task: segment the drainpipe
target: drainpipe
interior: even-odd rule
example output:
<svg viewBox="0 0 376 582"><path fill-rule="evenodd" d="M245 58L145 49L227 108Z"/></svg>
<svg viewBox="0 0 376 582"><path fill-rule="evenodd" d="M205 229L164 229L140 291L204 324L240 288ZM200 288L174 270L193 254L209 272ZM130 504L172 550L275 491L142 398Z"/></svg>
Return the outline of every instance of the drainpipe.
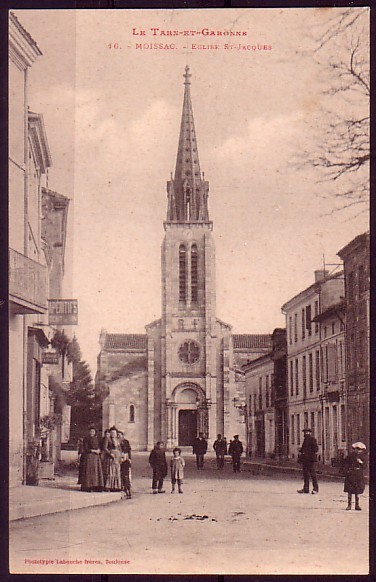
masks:
<svg viewBox="0 0 376 582"><path fill-rule="evenodd" d="M24 238L23 245L24 255L28 257L28 181L29 169L28 158L29 154L28 137L28 67L25 68L24 75ZM28 343L27 320L27 315L23 315L23 322L23 382L23 451L22 460L23 468L22 483L26 484L27 464L26 459L27 455L28 435L27 408L27 355Z"/></svg>

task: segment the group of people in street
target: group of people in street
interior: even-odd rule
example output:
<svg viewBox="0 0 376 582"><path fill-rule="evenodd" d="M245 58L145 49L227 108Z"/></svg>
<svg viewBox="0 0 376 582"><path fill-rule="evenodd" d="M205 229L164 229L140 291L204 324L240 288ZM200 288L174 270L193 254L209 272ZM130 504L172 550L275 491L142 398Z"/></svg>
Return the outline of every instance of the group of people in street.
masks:
<svg viewBox="0 0 376 582"><path fill-rule="evenodd" d="M122 432L114 426L105 431L103 438L98 437L96 427L90 427L89 434L81 440L79 448L79 472L78 481L82 491L124 491L127 499L131 499L131 445ZM357 442L352 445L352 451L345 459L343 465L345 479L344 490L348 495L347 511L352 509L352 496L355 496L355 510L360 510L359 495L363 493L365 488L364 474L366 447L363 442ZM319 488L315 465L317 461L318 445L309 427L303 429L304 439L299 451L298 462L302 464L303 476L303 488L297 491L301 494L310 494L310 481L312 481L312 494L319 494ZM226 438L218 434L213 446L216 456L217 469L223 470L227 453L232 457L232 466L235 473L240 471L240 461L243 450L243 444L235 434L228 446ZM168 465L163 441L158 441L149 456L149 463L152 468L152 494L165 493L163 485L168 472ZM178 485L178 493L183 494L182 488L184 476L185 461L179 447L174 447L169 463L171 479L171 494ZM204 460L208 445L203 433L199 433L193 444L193 453L196 457L197 470L203 470Z"/></svg>
<svg viewBox="0 0 376 582"><path fill-rule="evenodd" d="M348 503L346 510L352 510L352 497L354 494L355 500L355 510L360 511L361 509L359 502L359 495L363 493L365 489L364 471L366 458L366 445L359 441L352 444L352 452L344 459L343 466L343 471L345 479L344 484L344 490L348 495ZM302 464L303 474L303 488L297 491L301 494L309 494L310 481L312 481L312 494L319 494L319 488L315 465L317 461L318 445L316 439L313 437L311 428L303 428L304 438L302 446L299 450L298 462Z"/></svg>
<svg viewBox="0 0 376 582"><path fill-rule="evenodd" d="M230 443L228 447L226 436L222 438L222 434L218 434L217 438L213 444L213 448L216 454L217 469L223 469L225 462L225 457L228 453L232 458L233 472L240 472L240 459L244 449L242 443L239 439L239 435L234 435L234 440L230 440ZM204 466L204 457L207 451L208 443L201 431L193 444L193 454L196 455L196 465L198 470L202 470Z"/></svg>
<svg viewBox="0 0 376 582"><path fill-rule="evenodd" d="M89 434L83 438L79 448L79 471L78 482L81 486L81 491L91 492L96 491L124 491L127 499L131 499L131 447L129 441L124 437L124 433L114 426L105 431L102 440L98 437L96 427L89 427Z"/></svg>
<svg viewBox="0 0 376 582"><path fill-rule="evenodd" d="M158 441L149 456L149 463L153 469L152 480L152 488L153 494L164 493L163 484L168 472L168 465L163 441ZM232 458L233 468L234 472L240 472L240 458L243 452L243 445L239 439L239 435L234 435L234 440L230 441L230 445L228 447L226 438L219 433L216 440L213 445L214 450L216 454L217 468L223 470L225 459L225 455L230 454ZM180 447L175 447L172 452L173 455L169 462L171 475L171 494L175 492L176 483L178 486L178 492L183 493L182 487L184 475L185 460L182 456ZM196 465L198 470L202 470L204 466L204 458L208 448L208 443L201 431L193 444L193 453L196 457Z"/></svg>

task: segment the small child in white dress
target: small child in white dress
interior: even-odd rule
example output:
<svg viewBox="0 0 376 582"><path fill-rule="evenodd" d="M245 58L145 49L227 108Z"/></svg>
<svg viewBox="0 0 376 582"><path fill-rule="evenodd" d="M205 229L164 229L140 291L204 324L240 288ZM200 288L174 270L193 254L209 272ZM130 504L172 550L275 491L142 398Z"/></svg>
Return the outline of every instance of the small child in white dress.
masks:
<svg viewBox="0 0 376 582"><path fill-rule="evenodd" d="M185 462L181 454L181 449L177 447L173 449L173 456L170 462L172 488L171 493L175 493L175 486L177 481L178 487L178 492L182 494L183 492L181 487L183 483Z"/></svg>

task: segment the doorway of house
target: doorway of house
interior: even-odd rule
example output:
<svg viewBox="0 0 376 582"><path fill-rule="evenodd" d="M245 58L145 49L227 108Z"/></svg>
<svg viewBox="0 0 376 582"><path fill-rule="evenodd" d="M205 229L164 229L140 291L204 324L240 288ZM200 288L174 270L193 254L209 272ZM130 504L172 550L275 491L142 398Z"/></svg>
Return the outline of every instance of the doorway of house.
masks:
<svg viewBox="0 0 376 582"><path fill-rule="evenodd" d="M194 440L197 436L197 410L179 410L179 446L189 446L193 445Z"/></svg>

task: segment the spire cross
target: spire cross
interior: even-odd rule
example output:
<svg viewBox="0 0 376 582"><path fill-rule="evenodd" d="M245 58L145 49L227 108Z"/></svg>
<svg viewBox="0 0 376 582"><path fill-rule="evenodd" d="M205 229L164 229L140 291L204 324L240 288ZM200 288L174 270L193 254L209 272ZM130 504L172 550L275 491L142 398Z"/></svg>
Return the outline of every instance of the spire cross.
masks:
<svg viewBox="0 0 376 582"><path fill-rule="evenodd" d="M184 83L185 85L189 85L190 84L190 80L191 74L189 72L190 70L188 64L185 68L185 74L183 76L185 79Z"/></svg>

